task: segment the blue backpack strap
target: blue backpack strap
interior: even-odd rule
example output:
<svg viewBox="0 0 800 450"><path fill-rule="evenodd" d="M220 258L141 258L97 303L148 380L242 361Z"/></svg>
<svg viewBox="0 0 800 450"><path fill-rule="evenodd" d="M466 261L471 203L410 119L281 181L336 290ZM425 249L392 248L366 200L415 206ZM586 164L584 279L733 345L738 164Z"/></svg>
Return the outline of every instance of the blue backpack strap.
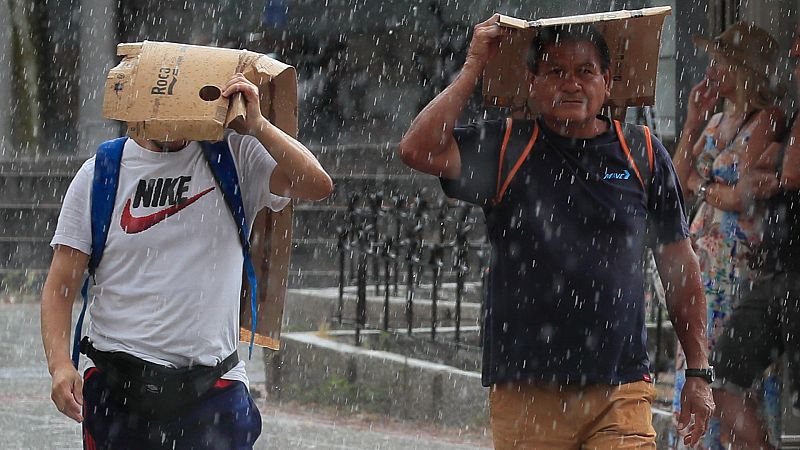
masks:
<svg viewBox="0 0 800 450"><path fill-rule="evenodd" d="M88 275L84 282L81 292L83 299L83 305L76 324L73 341L72 359L74 367L78 368L82 327L88 302L88 291L90 278L94 278L95 271L101 261L111 222L117 191L121 161L124 145L128 138L121 137L101 144L96 153L91 195L91 230L92 244L90 258L88 264Z"/></svg>
<svg viewBox="0 0 800 450"><path fill-rule="evenodd" d="M244 260L244 265L250 289L251 311L251 337L249 345L249 355L251 359L256 330L257 302L257 280L250 253L249 226L247 221L238 177L234 160L226 141L224 140L215 143L201 142L201 146L213 174L236 223Z"/></svg>

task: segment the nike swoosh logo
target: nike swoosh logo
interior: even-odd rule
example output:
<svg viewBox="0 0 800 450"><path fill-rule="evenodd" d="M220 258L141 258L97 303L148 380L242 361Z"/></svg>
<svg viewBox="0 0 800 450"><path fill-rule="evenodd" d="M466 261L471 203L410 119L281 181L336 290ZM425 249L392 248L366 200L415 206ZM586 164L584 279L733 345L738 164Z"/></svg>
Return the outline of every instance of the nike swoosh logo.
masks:
<svg viewBox="0 0 800 450"><path fill-rule="evenodd" d="M211 187L189 198L185 201L171 206L146 216L136 217L131 214L131 199L128 199L123 210L120 223L122 229L128 234L135 234L146 230L169 217L177 213L195 202L203 196L216 188Z"/></svg>

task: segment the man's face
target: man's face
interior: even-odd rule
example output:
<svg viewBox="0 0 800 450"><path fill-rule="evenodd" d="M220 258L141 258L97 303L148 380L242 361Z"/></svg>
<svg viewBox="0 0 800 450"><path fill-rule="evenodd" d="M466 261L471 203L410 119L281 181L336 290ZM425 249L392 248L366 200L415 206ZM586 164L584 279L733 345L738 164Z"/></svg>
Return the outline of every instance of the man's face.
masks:
<svg viewBox="0 0 800 450"><path fill-rule="evenodd" d="M609 72L601 70L601 59L598 51L593 43L586 41L566 41L561 43L550 44L545 46L539 61L538 72L534 74L530 73L532 89L531 94L543 117L560 122L585 122L593 119L601 112L602 106L610 92L609 87Z"/></svg>

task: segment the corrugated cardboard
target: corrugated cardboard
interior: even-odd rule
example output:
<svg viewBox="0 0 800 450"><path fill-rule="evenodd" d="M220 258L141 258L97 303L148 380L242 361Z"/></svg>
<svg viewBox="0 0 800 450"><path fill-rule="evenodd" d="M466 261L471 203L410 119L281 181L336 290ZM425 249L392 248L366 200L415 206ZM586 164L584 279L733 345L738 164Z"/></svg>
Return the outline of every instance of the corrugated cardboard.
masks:
<svg viewBox="0 0 800 450"><path fill-rule="evenodd" d="M280 336L290 258L293 216L293 210L291 202L282 211L275 213L266 208L259 212L254 223L251 238L251 252L258 280L257 323L254 344L276 350L280 350ZM250 327L251 321L250 298L245 276L243 276L243 289L240 304L240 341L249 343L251 334Z"/></svg>
<svg viewBox="0 0 800 450"><path fill-rule="evenodd" d="M131 137L166 141L183 140L220 140L228 123L245 113L243 100L219 98L205 101L201 96L218 92L236 72L240 72L259 87L261 108L264 117L291 136L296 137L298 132L296 72L294 68L263 55L246 51L147 41L142 43L122 44L118 45L118 55L123 56L122 62L110 71L107 78L104 102L104 117L129 122L128 133ZM280 334L290 257L293 208L291 204L278 213L265 209L258 213L253 226L251 238L251 252L259 284L255 344L275 350L280 348ZM249 343L251 318L248 288L244 275L240 312L240 340Z"/></svg>
<svg viewBox="0 0 800 450"><path fill-rule="evenodd" d="M128 122L130 137L164 141L187 140L203 140L216 141L222 139L223 129L235 118L244 114L244 103L240 98L232 101L221 96L221 90L234 73L241 72L260 88L262 110L266 118L270 108L282 109L290 107L296 110L296 72L294 68L263 55L249 51L160 42L119 44L117 52L124 59L108 73L105 88L103 110L104 117Z"/></svg>
<svg viewBox="0 0 800 450"><path fill-rule="evenodd" d="M510 108L515 112L535 113L533 102L529 99L526 60L528 49L539 28L556 25L591 23L605 38L611 53L611 94L605 106L618 107L653 105L655 100L656 80L661 35L664 18L671 13L671 7L655 7L641 9L543 19L529 21L507 16L500 16L500 25L513 30L501 43L499 51L486 67L483 82L484 105Z"/></svg>

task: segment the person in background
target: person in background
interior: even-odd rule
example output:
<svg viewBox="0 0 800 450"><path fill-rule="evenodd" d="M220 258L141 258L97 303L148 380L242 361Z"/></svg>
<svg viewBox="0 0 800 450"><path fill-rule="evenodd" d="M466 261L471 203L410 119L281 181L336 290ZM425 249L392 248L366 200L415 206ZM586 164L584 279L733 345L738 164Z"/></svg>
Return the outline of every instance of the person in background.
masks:
<svg viewBox="0 0 800 450"><path fill-rule="evenodd" d="M755 170L741 181L752 186L749 190L755 199L767 198L763 224L763 237L753 266L759 272L751 288L743 290L741 300L735 308L715 348L714 356L719 372L718 380L712 385L715 399L725 413L721 415L722 433L729 436L733 449L770 449L768 426L759 414L759 402L750 388L771 364L778 362L781 356L786 355L791 385L792 404L783 406L792 408L795 414L800 414L800 387L800 354L797 349L800 335L800 123L795 112L787 131L778 143L773 143L756 163ZM800 57L800 34L796 34L789 56L796 60ZM794 81L800 86L800 64L794 68Z"/></svg>
<svg viewBox="0 0 800 450"><path fill-rule="evenodd" d="M784 118L782 110L776 105L780 93L768 75L774 70L778 51L777 42L762 28L742 22L733 25L712 40L697 37L694 42L711 57L704 79L691 90L684 127L674 157L674 164L693 216L690 229L694 249L699 259L707 308L709 352L714 348L733 309L738 303L742 289L747 289L756 277L749 263L761 239L762 229L763 201L757 201L758 190L767 188L757 183L739 182L753 174L760 158L781 131ZM677 418L681 415L680 393L685 381L684 372L688 364L683 352L679 347L676 359L676 376L673 409ZM702 447L717 449L727 439L720 435L719 418L714 418ZM765 402L774 403L778 400L773 389L767 389ZM723 111L708 117L720 100L724 99ZM731 413L724 408L718 408L718 414ZM767 379L767 383L775 383L775 379Z"/></svg>

